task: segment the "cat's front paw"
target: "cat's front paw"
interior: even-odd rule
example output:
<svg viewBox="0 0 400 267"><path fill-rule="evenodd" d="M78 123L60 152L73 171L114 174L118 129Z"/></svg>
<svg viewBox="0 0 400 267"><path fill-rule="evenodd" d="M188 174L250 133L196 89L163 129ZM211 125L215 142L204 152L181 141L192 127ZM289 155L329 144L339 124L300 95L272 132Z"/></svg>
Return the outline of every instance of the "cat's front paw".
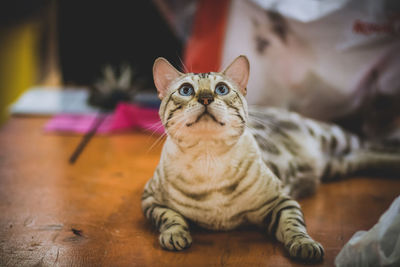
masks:
<svg viewBox="0 0 400 267"><path fill-rule="evenodd" d="M190 247L191 243L192 243L192 239L190 234L189 231L179 228L181 227L176 227L162 232L159 237L159 240L162 247L167 250L176 251L180 251Z"/></svg>
<svg viewBox="0 0 400 267"><path fill-rule="evenodd" d="M322 246L322 245L310 238L306 237L300 237L302 238L298 238L286 246L288 250L291 257L297 259L306 261L310 262L314 262L321 261L323 258L324 254L324 250Z"/></svg>

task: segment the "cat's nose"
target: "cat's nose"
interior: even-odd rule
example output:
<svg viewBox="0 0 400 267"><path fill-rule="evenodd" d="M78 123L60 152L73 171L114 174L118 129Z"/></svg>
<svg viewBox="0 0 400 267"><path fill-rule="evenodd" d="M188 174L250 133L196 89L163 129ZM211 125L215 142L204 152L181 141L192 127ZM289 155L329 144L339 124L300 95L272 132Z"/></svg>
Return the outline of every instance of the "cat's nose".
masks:
<svg viewBox="0 0 400 267"><path fill-rule="evenodd" d="M198 100L198 102L206 106L210 104L214 101L214 98L212 94L208 93L207 94L203 94L199 95Z"/></svg>

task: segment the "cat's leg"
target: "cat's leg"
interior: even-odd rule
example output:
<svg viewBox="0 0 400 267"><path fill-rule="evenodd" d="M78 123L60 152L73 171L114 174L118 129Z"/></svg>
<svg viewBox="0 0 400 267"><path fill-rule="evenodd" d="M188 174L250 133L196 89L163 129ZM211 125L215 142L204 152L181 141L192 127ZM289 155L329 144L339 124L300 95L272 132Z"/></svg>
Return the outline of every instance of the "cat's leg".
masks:
<svg viewBox="0 0 400 267"><path fill-rule="evenodd" d="M281 196L275 203L273 207L265 217L264 220L264 225L266 225L268 232L282 242L292 258L294 258L309 261L318 261L322 260L324 253L323 247L319 243L315 241L308 235L304 221L303 214L299 205L298 202L286 196Z"/></svg>
<svg viewBox="0 0 400 267"><path fill-rule="evenodd" d="M160 232L159 239L160 244L163 248L168 250L179 251L190 247L192 240L189 230L188 224L182 215L171 209L162 205L158 204L155 200L153 196L149 191L145 190L142 196L142 209L147 219L151 221L156 228Z"/></svg>

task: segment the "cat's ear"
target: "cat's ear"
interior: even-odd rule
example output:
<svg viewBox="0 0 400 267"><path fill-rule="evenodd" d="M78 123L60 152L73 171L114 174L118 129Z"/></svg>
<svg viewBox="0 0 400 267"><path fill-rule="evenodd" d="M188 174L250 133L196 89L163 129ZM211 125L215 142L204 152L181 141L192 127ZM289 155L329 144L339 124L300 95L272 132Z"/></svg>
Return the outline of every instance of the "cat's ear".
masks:
<svg viewBox="0 0 400 267"><path fill-rule="evenodd" d="M159 98L162 99L166 96L167 92L168 89L172 81L173 81L183 74L174 68L165 58L160 57L155 60L153 67L153 76L155 85L157 89Z"/></svg>
<svg viewBox="0 0 400 267"><path fill-rule="evenodd" d="M246 89L249 77L250 65L248 60L246 56L242 55L241 55L235 59L223 72L223 74L231 79L237 83L242 94L246 96L247 90L248 89Z"/></svg>

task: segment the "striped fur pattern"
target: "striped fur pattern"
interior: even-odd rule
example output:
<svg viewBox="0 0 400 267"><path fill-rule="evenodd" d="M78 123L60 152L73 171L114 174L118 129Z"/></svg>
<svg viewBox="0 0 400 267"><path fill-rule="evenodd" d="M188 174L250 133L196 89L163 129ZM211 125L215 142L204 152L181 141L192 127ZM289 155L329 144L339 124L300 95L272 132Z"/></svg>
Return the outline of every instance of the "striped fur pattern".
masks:
<svg viewBox="0 0 400 267"><path fill-rule="evenodd" d="M400 174L400 157L396 150L389 153L387 148L382 148L378 150L368 142L334 124L329 124L306 118L296 113L281 109L275 108L251 107L249 113L249 120L248 125L260 148L265 163L283 183L285 192L297 199L314 193L320 183L363 171L375 171L382 174Z"/></svg>
<svg viewBox="0 0 400 267"><path fill-rule="evenodd" d="M328 179L354 171L367 164L370 159L367 155L361 160L352 152L361 150L363 146L359 138L344 131L337 126L330 125L305 118L297 114L278 109L253 107L248 109L245 98L249 67L247 59L241 55L222 73L183 74L174 69L165 59L158 59L155 63L153 71L156 86L162 101L160 108L160 117L167 132L167 138L164 145L159 163L152 178L146 184L142 198L142 208L145 215L160 232L159 240L163 249L179 251L189 247L192 243L188 220L206 228L216 230L230 230L244 224L255 224L284 244L292 258L310 261L320 261L325 253L322 246L308 235L300 205L293 199L313 192L322 179Z"/></svg>

